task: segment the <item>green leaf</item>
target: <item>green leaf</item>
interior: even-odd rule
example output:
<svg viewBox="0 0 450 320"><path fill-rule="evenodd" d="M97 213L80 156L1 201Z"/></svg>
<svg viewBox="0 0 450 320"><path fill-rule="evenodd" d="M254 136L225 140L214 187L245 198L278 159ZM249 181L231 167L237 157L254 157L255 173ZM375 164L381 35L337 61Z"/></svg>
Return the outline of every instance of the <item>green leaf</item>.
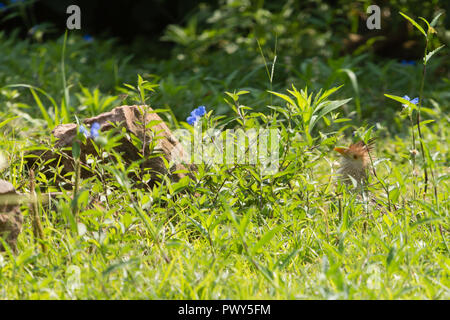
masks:
<svg viewBox="0 0 450 320"><path fill-rule="evenodd" d="M426 23L428 27L428 32L429 32L431 27L427 20L425 18L421 17L418 18L420 19Z"/></svg>
<svg viewBox="0 0 450 320"><path fill-rule="evenodd" d="M257 253L264 245L265 244L270 241L273 237L281 228L281 226L278 226L274 228L265 233L261 238L255 245L252 249L253 254L254 253Z"/></svg>
<svg viewBox="0 0 450 320"><path fill-rule="evenodd" d="M27 264L31 259L33 255L34 251L35 250L31 247L21 253L16 259L15 261L17 265L17 266L21 266Z"/></svg>
<svg viewBox="0 0 450 320"><path fill-rule="evenodd" d="M143 83L140 87L146 90L154 92L155 91L154 88L156 88L160 85L156 84L153 84L145 82L146 83Z"/></svg>
<svg viewBox="0 0 450 320"><path fill-rule="evenodd" d="M435 27L435 24L436 26L438 20L440 17L444 12L440 12L435 18L433 18L432 22L430 24L431 27Z"/></svg>
<svg viewBox="0 0 450 320"><path fill-rule="evenodd" d="M389 267L394 259L397 250L396 250L395 246L393 247L391 247L386 258L386 263L387 267Z"/></svg>
<svg viewBox="0 0 450 320"><path fill-rule="evenodd" d="M339 72L343 72L346 73L350 80L353 88L357 96L358 95L359 97L359 88L357 78L355 73L350 69L344 68L345 69L340 69Z"/></svg>
<svg viewBox="0 0 450 320"><path fill-rule="evenodd" d="M421 121L420 124L422 126L426 125L426 124L434 122L435 121L431 119L429 120Z"/></svg>
<svg viewBox="0 0 450 320"><path fill-rule="evenodd" d="M400 189L398 188L393 188L390 192L389 194L392 202L395 203L397 202L400 194Z"/></svg>
<svg viewBox="0 0 450 320"><path fill-rule="evenodd" d="M123 85L128 88L132 90L137 91L135 87L129 84L124 83Z"/></svg>
<svg viewBox="0 0 450 320"><path fill-rule="evenodd" d="M247 228L248 224L249 225L252 212L251 213L251 209L247 214L245 214L240 220L238 225L236 220L237 228L237 229L242 238L244 239Z"/></svg>
<svg viewBox="0 0 450 320"><path fill-rule="evenodd" d="M324 100L329 96L344 86L342 84L341 86L335 87L325 91L320 97L317 102L317 104L318 104Z"/></svg>
<svg viewBox="0 0 450 320"><path fill-rule="evenodd" d="M360 117L361 117L362 112L361 111L360 96L358 82L356 74L350 69L343 68L345 69L340 69L339 72L343 72L346 73L350 80L356 95L355 99L356 109L359 118Z"/></svg>
<svg viewBox="0 0 450 320"><path fill-rule="evenodd" d="M72 213L72 212L68 206L63 206L62 210L63 216L64 216L66 221L70 223L69 224L70 228L73 233L77 233L78 232L77 230L78 226L74 216Z"/></svg>
<svg viewBox="0 0 450 320"><path fill-rule="evenodd" d="M61 98L61 118L63 119L63 123L69 123L70 121L69 111L67 109L66 103L64 98ZM55 107L55 111L57 109L56 105Z"/></svg>
<svg viewBox="0 0 450 320"><path fill-rule="evenodd" d="M413 24L413 26L415 26L426 38L427 36L427 35L423 28L418 24L411 18L401 12L400 13L401 15Z"/></svg>
<svg viewBox="0 0 450 320"><path fill-rule="evenodd" d="M31 90L34 90L42 94L50 101L53 106L55 110L55 115L57 112L58 107L55 101L48 93L41 89L27 84L13 84L5 86L5 88L12 87L10 88L15 88L19 87L23 88L27 88ZM44 108L44 112L48 115L47 111ZM49 118L47 119L51 121L49 122L54 122ZM33 95L34 96L38 94ZM67 120L66 120L67 122L69 121Z"/></svg>
<svg viewBox="0 0 450 320"><path fill-rule="evenodd" d="M425 18L421 17L418 17L426 23L428 27L427 32L427 34L433 33L437 33L433 26L431 26Z"/></svg>
<svg viewBox="0 0 450 320"><path fill-rule="evenodd" d="M295 250L292 250L290 254L289 254L285 257L284 258L280 258L276 264L276 268L279 270L283 270L284 268L290 260L296 256L302 250L298 249L293 249Z"/></svg>
<svg viewBox="0 0 450 320"><path fill-rule="evenodd" d="M434 222L438 222L444 219L438 217L432 218L428 217L426 218L425 218L418 220L415 222L411 224L410 224L409 228L412 229L416 228L417 227L422 224L430 224Z"/></svg>
<svg viewBox="0 0 450 320"><path fill-rule="evenodd" d="M391 99L402 103L407 105L413 109L417 107L416 105L405 99L401 97L393 95L385 94L383 95Z"/></svg>
<svg viewBox="0 0 450 320"><path fill-rule="evenodd" d="M72 155L74 159L79 159L81 152L80 144L75 140L74 139L72 146Z"/></svg>
<svg viewBox="0 0 450 320"><path fill-rule="evenodd" d="M51 128L53 124L53 122L44 106L43 105L39 97L36 93L34 89L31 87L29 88L43 116L46 121L48 126Z"/></svg>
<svg viewBox="0 0 450 320"><path fill-rule="evenodd" d="M299 107L303 112L306 108L307 110L311 109L310 106L310 101L308 101L307 93L302 90L300 93L292 83L292 89L294 90L286 90L297 99L297 107Z"/></svg>
<svg viewBox="0 0 450 320"><path fill-rule="evenodd" d="M83 190L79 192L74 196L74 202L78 208L82 208L86 206L88 204L89 200L89 190Z"/></svg>
<svg viewBox="0 0 450 320"><path fill-rule="evenodd" d="M4 122L0 122L0 128L1 128L11 121L18 118L20 116L15 116L17 117L13 117L3 121Z"/></svg>
<svg viewBox="0 0 450 320"><path fill-rule="evenodd" d="M103 276L107 276L111 273L115 271L123 268L131 264L135 264L139 262L139 259L137 258L133 258L131 259L126 261L113 264L109 265L102 273Z"/></svg>
<svg viewBox="0 0 450 320"><path fill-rule="evenodd" d="M189 176L185 176L176 183L173 184L173 186L174 194L179 192L183 190L187 187L188 187L190 179Z"/></svg>
<svg viewBox="0 0 450 320"><path fill-rule="evenodd" d="M203 225L194 219L188 216L187 217L197 228L204 236L207 240L209 236L208 231Z"/></svg>
<svg viewBox="0 0 450 320"><path fill-rule="evenodd" d="M443 175L438 177L437 180L437 184L438 184L443 181L449 180L450 178L450 174L445 174Z"/></svg>
<svg viewBox="0 0 450 320"><path fill-rule="evenodd" d="M145 82L147 81L144 81L142 77L138 74L138 86L140 86Z"/></svg>
<svg viewBox="0 0 450 320"><path fill-rule="evenodd" d="M325 106L320 106L313 112L316 112L316 110L320 110L319 114L317 115L313 115L311 118L309 128L309 133L312 133L311 132L319 120L325 116L325 115L338 108L352 100L352 98L347 99L343 100L329 101L328 103L324 102Z"/></svg>
<svg viewBox="0 0 450 320"><path fill-rule="evenodd" d="M284 94L279 93L272 91L268 91L268 92L277 96L281 98L286 101L293 106L296 106L295 102L288 96Z"/></svg>
<svg viewBox="0 0 450 320"><path fill-rule="evenodd" d="M433 216L433 218L439 218L440 216L440 214L436 207L436 206L433 205L421 200L415 200L415 202L419 204L423 209Z"/></svg>
<svg viewBox="0 0 450 320"><path fill-rule="evenodd" d="M238 95L234 94L235 93L225 92L225 94L226 94L232 98L234 102L235 100L235 103L238 99Z"/></svg>
<svg viewBox="0 0 450 320"><path fill-rule="evenodd" d="M426 55L426 57L424 57L424 64L427 64L428 60L436 53L442 49L445 45L443 45L439 47Z"/></svg>

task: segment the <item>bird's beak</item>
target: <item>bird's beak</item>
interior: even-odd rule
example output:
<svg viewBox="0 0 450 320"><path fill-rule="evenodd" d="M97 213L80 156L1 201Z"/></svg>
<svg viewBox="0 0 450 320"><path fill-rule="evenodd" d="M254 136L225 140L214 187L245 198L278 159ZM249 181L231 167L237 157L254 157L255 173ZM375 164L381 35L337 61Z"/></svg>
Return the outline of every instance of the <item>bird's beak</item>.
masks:
<svg viewBox="0 0 450 320"><path fill-rule="evenodd" d="M341 154L341 155L345 155L344 154L347 149L346 148L337 147L333 149L335 150L333 151L335 151Z"/></svg>

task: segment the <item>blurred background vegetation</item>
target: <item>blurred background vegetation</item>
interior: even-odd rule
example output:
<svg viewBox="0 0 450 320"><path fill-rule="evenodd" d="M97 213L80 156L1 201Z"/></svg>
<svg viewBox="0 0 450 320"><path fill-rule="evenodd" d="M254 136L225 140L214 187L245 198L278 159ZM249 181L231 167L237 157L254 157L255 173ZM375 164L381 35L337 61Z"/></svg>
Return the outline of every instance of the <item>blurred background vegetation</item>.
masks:
<svg viewBox="0 0 450 320"><path fill-rule="evenodd" d="M381 129L386 123L388 133L401 132L405 128L395 115L401 111L398 104L385 98L383 94L418 96L422 70L421 61L425 45L420 33L398 13L403 12L414 18L422 16L430 21L437 13L449 11L450 2L445 0L402 0L380 1L307 0L303 1L219 0L205 2L189 0L124 1L111 3L107 1L0 0L0 89L0 110L7 114L10 109L32 122L40 110L25 108L36 103L27 90L14 90L3 87L10 84L23 83L41 88L58 102L64 97L61 57L67 16L66 9L72 3L81 7L81 30L70 31L64 59L65 72L72 103L70 107L73 114L89 116L125 103L134 103L127 100L123 83L136 83L136 73L160 86L150 101L153 107L171 109L173 117L183 121L191 110L199 105L205 105L217 114L226 114L232 112L223 100L225 91L247 90L251 92L242 103L248 102L255 111L268 111L267 106L275 102L267 90L283 91L293 85L315 91L345 84L334 98L354 98L343 112L358 124L377 124ZM445 48L429 63L425 88L425 117L448 111L450 88L448 49L450 43L449 16L445 14L436 27L438 33L432 39L432 50L445 43ZM366 26L366 8L373 3L381 7L381 30L368 30Z"/></svg>

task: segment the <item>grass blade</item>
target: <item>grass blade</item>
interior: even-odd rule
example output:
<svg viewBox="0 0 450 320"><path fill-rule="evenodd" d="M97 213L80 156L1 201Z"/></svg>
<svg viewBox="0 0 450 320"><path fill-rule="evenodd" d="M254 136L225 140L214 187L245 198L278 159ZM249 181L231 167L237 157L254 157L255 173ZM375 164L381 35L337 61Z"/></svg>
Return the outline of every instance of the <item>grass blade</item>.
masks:
<svg viewBox="0 0 450 320"><path fill-rule="evenodd" d="M423 28L413 20L413 19L406 15L401 12L400 13L401 15L413 24L413 26L415 26L426 38L427 36L427 35Z"/></svg>

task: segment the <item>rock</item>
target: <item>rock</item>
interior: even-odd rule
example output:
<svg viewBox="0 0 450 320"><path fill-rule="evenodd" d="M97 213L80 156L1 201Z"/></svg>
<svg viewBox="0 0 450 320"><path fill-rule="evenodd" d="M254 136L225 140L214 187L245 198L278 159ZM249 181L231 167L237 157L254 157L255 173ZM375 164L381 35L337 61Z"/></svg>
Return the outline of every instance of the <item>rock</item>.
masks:
<svg viewBox="0 0 450 320"><path fill-rule="evenodd" d="M114 108L112 111L101 114L95 117L85 119L84 124L89 126L96 122L100 124L100 131L104 132L117 127L126 129L129 137L121 139L120 144L114 148L116 152L122 154L123 159L128 163L141 159L139 154L143 150L138 150L132 142L129 134L135 135L145 146L145 150L149 150L148 146L153 140L153 136L158 136L157 143L151 156L147 154L142 166L143 169L149 169L152 181L158 180L157 173L168 174L172 180L177 181L187 175L183 173L172 173L179 170L186 170L185 165L174 163L168 172L161 157L164 157L168 163L175 162L175 157L180 158L184 157L185 152L182 146L161 118L149 107L133 105L135 106L122 106ZM71 146L73 141L77 134L77 124L64 124L56 127L51 133L58 139L55 146L58 149ZM71 150L66 151L62 151L67 155L49 164L54 166L60 161L59 165L63 165L62 176L66 173L74 170L74 164L71 158ZM85 164L86 154L97 154L90 138L86 144L81 144L81 161ZM55 154L48 151L42 152L38 155L44 160L48 160L54 158L60 158ZM89 170L81 169L82 179L93 175ZM144 130L144 121L147 125L151 121L156 124ZM148 108L144 120L144 108ZM193 166L187 169L193 170ZM144 140L144 132L146 133Z"/></svg>
<svg viewBox="0 0 450 320"><path fill-rule="evenodd" d="M0 235L12 249L13 251L17 250L16 242L18 236L21 231L22 227L23 219L22 215L20 211L20 206L12 199L11 194L13 197L17 194L12 184L4 180L0 180ZM3 243L0 243L0 251L4 251Z"/></svg>

